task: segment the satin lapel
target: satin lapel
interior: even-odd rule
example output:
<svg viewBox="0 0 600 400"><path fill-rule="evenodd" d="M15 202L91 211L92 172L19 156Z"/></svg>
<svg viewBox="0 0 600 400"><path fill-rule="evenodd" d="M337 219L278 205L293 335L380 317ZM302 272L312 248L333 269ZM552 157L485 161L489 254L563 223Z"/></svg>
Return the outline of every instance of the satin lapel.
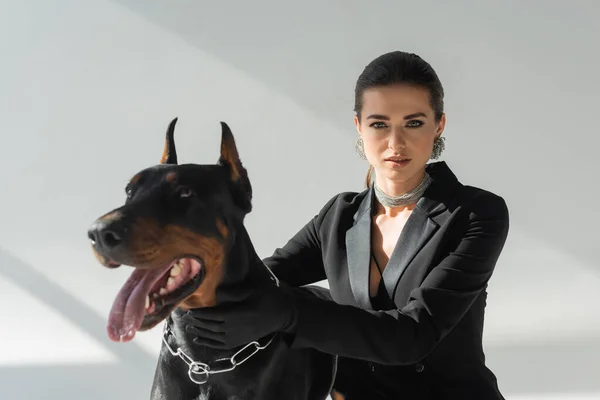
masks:
<svg viewBox="0 0 600 400"><path fill-rule="evenodd" d="M347 258L349 278L353 294L356 301L361 308L368 309L372 309L369 297L369 274L370 260L371 238L371 217L372 189L369 189L356 212L354 225L347 231L345 240L346 244Z"/></svg>
<svg viewBox="0 0 600 400"><path fill-rule="evenodd" d="M440 226L437 222L447 209L447 203L460 184L445 162L438 162L427 165L427 170L433 178L433 182L418 202L406 223L383 274L386 289L391 298L395 298L394 293L403 274L417 254L426 244Z"/></svg>
<svg viewBox="0 0 600 400"><path fill-rule="evenodd" d="M429 217L429 213L417 206L412 212L407 221L403 229L383 274L384 283L388 294L393 299L396 286L402 275L413 259L431 237L439 226Z"/></svg>
<svg viewBox="0 0 600 400"><path fill-rule="evenodd" d="M440 226L437 222L447 209L447 203L460 184L444 161L428 164L427 169L434 181L418 202L406 223L383 274L384 283L389 296L394 300L394 293L403 274L419 251L423 248ZM365 309L372 309L369 297L369 277L371 246L371 218L374 193L371 186L360 204L354 218L354 225L346 233L346 249L350 282L353 294L358 304Z"/></svg>

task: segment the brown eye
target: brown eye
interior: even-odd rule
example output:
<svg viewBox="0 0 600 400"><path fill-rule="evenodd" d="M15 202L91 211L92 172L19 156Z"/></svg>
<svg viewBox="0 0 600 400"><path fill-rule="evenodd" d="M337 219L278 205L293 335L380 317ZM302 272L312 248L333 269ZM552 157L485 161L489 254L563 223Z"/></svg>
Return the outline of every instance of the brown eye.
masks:
<svg viewBox="0 0 600 400"><path fill-rule="evenodd" d="M190 197L193 195L193 191L189 188L184 186L182 186L178 188L178 194L181 198L185 198Z"/></svg>

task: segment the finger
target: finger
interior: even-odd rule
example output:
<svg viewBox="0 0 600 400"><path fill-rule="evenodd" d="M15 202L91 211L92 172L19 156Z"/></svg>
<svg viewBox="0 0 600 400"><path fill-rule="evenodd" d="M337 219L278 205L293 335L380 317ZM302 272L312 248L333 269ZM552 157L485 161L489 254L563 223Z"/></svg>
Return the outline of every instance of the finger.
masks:
<svg viewBox="0 0 600 400"><path fill-rule="evenodd" d="M194 339L193 340L194 344L201 346L213 348L218 349L226 350L230 349L230 346L229 346L223 341L206 338L199 337Z"/></svg>
<svg viewBox="0 0 600 400"><path fill-rule="evenodd" d="M246 312L249 307L251 303L228 303L226 304L221 304L209 307L200 308L187 311L184 315L188 315L193 317L207 320L222 321L226 319L230 316L235 314L240 313Z"/></svg>
<svg viewBox="0 0 600 400"><path fill-rule="evenodd" d="M195 325L212 324L221 324L224 322L223 313L205 313L193 312L187 311L189 312L185 314L180 318L183 322Z"/></svg>
<svg viewBox="0 0 600 400"><path fill-rule="evenodd" d="M201 339L207 339L215 341L219 341L224 342L225 334L221 332L215 332L210 330L204 329L189 325L185 326L185 331Z"/></svg>
<svg viewBox="0 0 600 400"><path fill-rule="evenodd" d="M222 322L223 320L222 316L225 312L219 307L212 308L205 308L192 310L188 310L186 313L181 316L181 319L186 320L202 319L203 320L218 322Z"/></svg>
<svg viewBox="0 0 600 400"><path fill-rule="evenodd" d="M187 327L194 327L203 331L208 331L216 333L223 333L225 330L224 322L207 320L196 318L192 319L186 319L184 322Z"/></svg>

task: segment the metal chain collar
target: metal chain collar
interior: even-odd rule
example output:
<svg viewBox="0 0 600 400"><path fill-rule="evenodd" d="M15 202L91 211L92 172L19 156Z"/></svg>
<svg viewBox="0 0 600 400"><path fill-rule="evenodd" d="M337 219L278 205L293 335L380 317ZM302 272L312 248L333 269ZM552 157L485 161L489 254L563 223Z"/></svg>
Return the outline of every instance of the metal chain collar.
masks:
<svg viewBox="0 0 600 400"><path fill-rule="evenodd" d="M173 355L180 357L188 366L188 375L191 381L197 384L205 384L211 375L227 372L234 370L237 366L242 364L258 352L268 347L272 342L275 336L275 333L271 335L266 344L262 345L257 341L250 342L232 356L227 358L216 359L212 366L206 363L199 361L195 361L189 356L179 347L175 351L169 344L167 338L172 333L166 323L162 339L169 352ZM248 349L250 349L247 355L241 358Z"/></svg>
<svg viewBox="0 0 600 400"><path fill-rule="evenodd" d="M181 358L188 366L188 375L191 381L197 384L201 385L206 383L211 375L228 372L234 370L237 366L242 364L261 350L266 349L272 342L275 337L277 332L273 333L264 345L261 345L259 341L252 341L239 350L232 356L228 358L223 358L215 360L212 366L206 363L199 361L195 361L179 347L175 350L170 346L167 339L169 335L174 335L171 331L168 323L165 323L162 338L164 344L172 355ZM279 280L267 266L263 264L270 274L273 281L279 286ZM242 358L245 352L249 353Z"/></svg>

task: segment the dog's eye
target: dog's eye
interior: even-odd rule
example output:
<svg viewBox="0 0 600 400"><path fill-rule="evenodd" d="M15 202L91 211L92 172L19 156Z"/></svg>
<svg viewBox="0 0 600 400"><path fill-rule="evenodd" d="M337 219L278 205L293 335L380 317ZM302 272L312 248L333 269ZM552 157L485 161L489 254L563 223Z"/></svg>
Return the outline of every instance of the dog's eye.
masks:
<svg viewBox="0 0 600 400"><path fill-rule="evenodd" d="M181 198L186 198L192 196L193 194L192 190L190 188L183 186L182 186L178 188L178 193Z"/></svg>
<svg viewBox="0 0 600 400"><path fill-rule="evenodd" d="M132 196L133 190L132 192L132 187L130 183L128 183L125 188L125 191L127 198L131 198Z"/></svg>

